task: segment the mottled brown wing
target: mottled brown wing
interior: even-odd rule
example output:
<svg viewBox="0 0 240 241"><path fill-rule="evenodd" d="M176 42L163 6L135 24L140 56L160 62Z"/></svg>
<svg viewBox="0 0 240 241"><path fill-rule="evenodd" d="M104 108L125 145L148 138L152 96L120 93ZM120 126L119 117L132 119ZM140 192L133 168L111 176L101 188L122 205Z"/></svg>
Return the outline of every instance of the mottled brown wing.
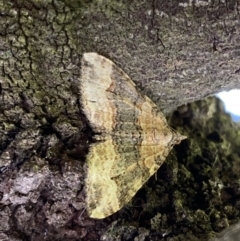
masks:
<svg viewBox="0 0 240 241"><path fill-rule="evenodd" d="M86 202L89 215L94 218L103 218L108 216L119 210L122 206L128 202L148 179L153 175L160 166L175 143L179 143L184 137L172 131L168 126L165 118L161 112L157 110L156 106L149 98L138 93L134 84L126 74L109 60L95 53L88 53L83 55L82 66L82 76L80 88L81 92L81 101L83 106L83 110L88 119L93 130L100 135L98 139L103 141L92 144L87 158L88 172L86 180L86 189L87 195Z"/></svg>
<svg viewBox="0 0 240 241"><path fill-rule="evenodd" d="M88 172L86 182L87 199L86 197L87 210L90 217L99 219L104 218L116 212L131 200L131 199L149 178L156 172L163 162L171 149L171 146L165 148L161 145L150 146L134 145L126 145L122 142L121 146L109 137L107 140L91 145L90 151L87 157Z"/></svg>
<svg viewBox="0 0 240 241"><path fill-rule="evenodd" d="M80 87L81 105L82 103L83 110L89 121L91 126L96 133L102 132L103 133L110 133L119 129L125 129L125 126L120 127L116 126L120 121L124 125L125 124L132 123L131 127L126 126L126 128L134 128L134 124L137 118L136 117L143 111L150 114L153 110L158 112L156 105L147 97L142 95L136 90L135 85L127 75L111 61L106 58L95 53L84 53L82 60L82 65ZM165 117L159 112L162 117L161 122L166 125ZM147 120L150 124L150 119Z"/></svg>

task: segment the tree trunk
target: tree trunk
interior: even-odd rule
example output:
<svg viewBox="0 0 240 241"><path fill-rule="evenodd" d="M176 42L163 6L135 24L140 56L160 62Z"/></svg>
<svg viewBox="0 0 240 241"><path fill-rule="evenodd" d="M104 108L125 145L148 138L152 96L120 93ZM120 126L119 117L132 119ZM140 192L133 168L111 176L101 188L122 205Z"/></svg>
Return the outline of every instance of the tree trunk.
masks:
<svg viewBox="0 0 240 241"><path fill-rule="evenodd" d="M239 87L240 60L239 55L240 29L239 0L221 1L169 1L165 0L103 1L57 0L53 1L35 0L14 0L10 1L0 0L0 134L0 240L98 240L103 234L108 225L118 218L118 215L102 221L90 220L84 210L84 179L85 175L84 158L92 137L92 133L82 112L79 97L79 87L82 53L87 52L96 52L110 59L126 72L136 84L139 91L149 96L166 115L178 106L198 100L221 91ZM132 214L131 224L136 224L140 216L139 210ZM151 231L142 229L138 234ZM213 231L221 231L218 227Z"/></svg>

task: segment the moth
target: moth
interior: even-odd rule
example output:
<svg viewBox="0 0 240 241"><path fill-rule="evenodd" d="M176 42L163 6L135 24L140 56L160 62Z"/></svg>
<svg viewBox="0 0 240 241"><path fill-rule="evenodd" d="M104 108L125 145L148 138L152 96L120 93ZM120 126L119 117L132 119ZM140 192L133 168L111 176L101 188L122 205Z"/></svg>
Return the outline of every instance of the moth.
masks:
<svg viewBox="0 0 240 241"><path fill-rule="evenodd" d="M159 168L174 145L180 143L185 137L174 131L169 127L164 116L154 103L146 96L137 91L134 83L123 70L119 68L110 60L96 53L85 53L82 58L80 88L80 98L83 111L86 116L95 134L96 142L92 144L86 158L87 166L87 176L85 181L86 189L86 206L89 216L93 218L100 219L104 218L116 212L129 202L136 193L143 185Z"/></svg>

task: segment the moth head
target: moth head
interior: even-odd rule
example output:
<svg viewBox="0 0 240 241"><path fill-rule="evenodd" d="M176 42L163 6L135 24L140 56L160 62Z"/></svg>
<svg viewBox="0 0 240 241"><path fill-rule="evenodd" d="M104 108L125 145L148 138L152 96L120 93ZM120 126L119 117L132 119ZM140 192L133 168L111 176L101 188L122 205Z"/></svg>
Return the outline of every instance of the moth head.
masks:
<svg viewBox="0 0 240 241"><path fill-rule="evenodd" d="M179 133L175 131L173 131L173 134L171 144L173 146L176 144L180 144L182 140L186 139L188 137L183 135L182 135Z"/></svg>

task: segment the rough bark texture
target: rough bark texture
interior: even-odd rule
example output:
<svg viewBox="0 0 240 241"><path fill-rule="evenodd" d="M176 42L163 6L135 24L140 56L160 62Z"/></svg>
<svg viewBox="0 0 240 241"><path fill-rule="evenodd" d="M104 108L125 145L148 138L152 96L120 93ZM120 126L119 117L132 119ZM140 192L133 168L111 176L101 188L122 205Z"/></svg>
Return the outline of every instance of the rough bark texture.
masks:
<svg viewBox="0 0 240 241"><path fill-rule="evenodd" d="M157 181L153 177L138 194L131 205L106 220L98 221L89 219L84 211L84 158L92 134L81 111L81 105L79 101L80 61L83 52L96 52L111 59L128 74L141 90L157 103L160 109L167 113L179 105L197 100L220 91L240 86L239 79L240 66L239 51L240 34L239 1L162 1L158 0L128 1L68 1L20 0L10 1L0 0L0 172L0 240L100 240L150 240L207 240L238 217L239 200L238 173L239 152L236 147L238 143L237 131L228 130L229 120L223 125L218 122L221 116L217 114L219 103L213 100L213 105L207 101L187 106L187 110L175 112L172 122L174 126L181 124L180 130L190 138L182 144L159 171ZM182 190L188 182L191 187ZM231 167L235 173L230 175Z"/></svg>

